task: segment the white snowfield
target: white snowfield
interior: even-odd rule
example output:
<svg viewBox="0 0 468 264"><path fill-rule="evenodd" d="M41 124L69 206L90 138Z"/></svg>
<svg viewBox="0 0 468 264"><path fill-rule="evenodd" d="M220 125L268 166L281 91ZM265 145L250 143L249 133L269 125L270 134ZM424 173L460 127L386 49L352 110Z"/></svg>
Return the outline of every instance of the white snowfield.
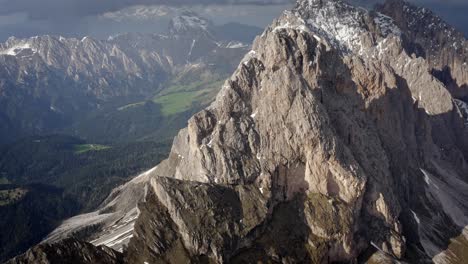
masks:
<svg viewBox="0 0 468 264"><path fill-rule="evenodd" d="M96 211L89 213L76 216L66 220L48 236L43 242L55 242L73 235L74 234L90 228L99 228L91 237L90 242L95 245L104 245L112 248L118 251L122 251L124 246L128 244L133 235L134 224L140 213L137 207L138 203L145 200L148 184L156 167L141 174L129 182L114 189L108 197Z"/></svg>
<svg viewBox="0 0 468 264"><path fill-rule="evenodd" d="M247 44L240 42L236 41L233 41L229 42L226 46L226 48L232 49L243 48L247 48L248 46Z"/></svg>
<svg viewBox="0 0 468 264"><path fill-rule="evenodd" d="M32 51L34 53L37 51L31 47L30 43L26 42L23 42L25 43L18 44L2 50L1 48L0 51L0 55L5 55L16 56L23 51L28 50L28 51Z"/></svg>

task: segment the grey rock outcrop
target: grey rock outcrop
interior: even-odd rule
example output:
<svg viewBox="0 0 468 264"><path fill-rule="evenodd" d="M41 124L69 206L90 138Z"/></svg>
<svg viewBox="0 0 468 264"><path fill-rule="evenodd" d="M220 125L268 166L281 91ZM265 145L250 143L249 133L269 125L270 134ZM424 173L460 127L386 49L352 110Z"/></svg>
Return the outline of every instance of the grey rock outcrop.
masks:
<svg viewBox="0 0 468 264"><path fill-rule="evenodd" d="M335 261L352 262L372 250L395 259L430 259L442 252L454 232L461 233L466 222L465 193L467 167L466 160L467 146L463 138L464 122L446 85L431 75L432 62L408 53L404 42L405 34L390 17L350 6L343 1L299 1L296 9L286 12L254 42L253 48L230 79L226 83L212 106L195 115L176 138L169 159L158 166L151 181L153 202L149 221L137 221L136 234L129 244L128 261L171 262L173 252L179 252L188 259L208 259L213 262L260 261L290 263L301 262L326 263ZM437 239L433 233L444 234ZM169 235L174 239L161 239ZM427 215L423 220L417 215Z"/></svg>
<svg viewBox="0 0 468 264"><path fill-rule="evenodd" d="M47 245L39 245L32 248L22 255L14 258L4 264L22 264L26 263L45 264L60 264L64 263L87 264L116 264L123 263L123 255L109 248L103 247L95 247L91 244L73 239L66 239L59 244Z"/></svg>
<svg viewBox="0 0 468 264"><path fill-rule="evenodd" d="M405 47L409 52L425 58L429 65L434 75L443 82L455 97L460 98L465 98L468 94L468 43L463 34L445 22L431 11L426 8L420 8L401 0L393 0L377 7L378 11L391 17L399 27L405 34L409 43Z"/></svg>

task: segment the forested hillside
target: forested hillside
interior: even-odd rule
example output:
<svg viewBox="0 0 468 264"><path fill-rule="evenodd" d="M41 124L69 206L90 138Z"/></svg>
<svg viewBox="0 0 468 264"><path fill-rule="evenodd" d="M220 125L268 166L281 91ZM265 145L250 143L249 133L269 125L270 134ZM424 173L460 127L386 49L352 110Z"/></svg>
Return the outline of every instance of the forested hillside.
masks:
<svg viewBox="0 0 468 264"><path fill-rule="evenodd" d="M101 203L113 188L124 183L132 177L156 164L166 157L169 150L169 142L144 142L109 145L93 144L80 139L68 136L55 135L50 136L26 138L4 147L0 151L0 216L0 231L0 261L20 253L32 245L38 243L64 219L73 215L91 210Z"/></svg>

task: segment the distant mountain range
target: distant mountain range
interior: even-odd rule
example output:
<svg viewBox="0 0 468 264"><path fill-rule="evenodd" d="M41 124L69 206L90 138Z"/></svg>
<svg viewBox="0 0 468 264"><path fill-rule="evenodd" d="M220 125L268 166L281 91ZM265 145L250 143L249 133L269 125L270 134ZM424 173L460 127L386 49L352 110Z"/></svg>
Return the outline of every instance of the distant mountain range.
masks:
<svg viewBox="0 0 468 264"><path fill-rule="evenodd" d="M117 109L125 109L126 105L142 101L156 101L158 94L166 89L169 83L174 83L177 78L192 74L193 82L209 83L226 77L235 67L247 50L250 42L242 42L252 37L254 29L246 26L245 35L241 25L225 25L221 31L209 21L199 17L192 13L184 13L171 21L167 34L163 35L151 34L124 34L112 37L107 40L96 40L86 36L82 40L51 36L40 36L27 39L10 38L0 46L0 143L10 142L18 137L56 132L80 133L80 122L95 118L102 119L102 115L118 115ZM126 137L133 131L125 131L116 140L123 138L145 136L140 134ZM165 107L161 102L155 102L160 107ZM134 129L146 129L138 126Z"/></svg>
<svg viewBox="0 0 468 264"><path fill-rule="evenodd" d="M250 47L250 43L258 32L256 28L239 24L215 25L191 12L173 18L165 35L128 33L110 37L106 40L64 38L57 36L40 36L27 39L11 38L0 46L0 227L4 231L0 236L0 261L18 254L40 241L58 226L63 219L81 213L96 209L110 193L112 189L126 182L166 156L169 151L169 143L180 128L185 126L190 116L211 103L221 86L222 81L232 72ZM93 228L73 234L85 237Z"/></svg>

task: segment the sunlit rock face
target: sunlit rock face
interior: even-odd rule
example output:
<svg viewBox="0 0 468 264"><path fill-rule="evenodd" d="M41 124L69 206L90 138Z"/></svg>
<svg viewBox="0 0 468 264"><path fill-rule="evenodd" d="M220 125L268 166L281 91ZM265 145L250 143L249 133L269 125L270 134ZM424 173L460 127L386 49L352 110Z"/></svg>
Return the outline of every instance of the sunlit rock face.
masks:
<svg viewBox="0 0 468 264"><path fill-rule="evenodd" d="M403 1L394 0L396 1L388 1L378 6L377 10L382 13L391 17L402 31L404 32L408 41L406 48L412 52L424 58L430 66L431 72L450 90L454 97L461 98L465 98L468 94L468 43L463 34L434 14L431 10L414 6Z"/></svg>
<svg viewBox="0 0 468 264"><path fill-rule="evenodd" d="M343 1L299 1L296 8L286 12L259 36L235 73L225 84L212 106L194 116L175 140L169 159L159 166L151 182L153 203L146 202L145 222L139 218L134 239L129 243L128 261L170 261L176 251L188 259L208 259L220 263L252 260L326 263L330 261L355 261L365 257L373 261L385 259L433 259L440 262L450 239L459 236L467 222L466 161L467 147L463 101L453 102L457 92L435 73L446 61L422 56L413 49L424 41L417 37L413 28L401 26L406 17L393 17L387 6L402 5L412 9L418 9L400 1L390 1L373 11L351 6ZM464 61L463 54L451 53L450 61ZM452 35L440 33L440 41L448 41ZM170 234L173 240L161 242L160 237ZM136 254L143 247L147 254ZM147 233L159 234L148 239Z"/></svg>

